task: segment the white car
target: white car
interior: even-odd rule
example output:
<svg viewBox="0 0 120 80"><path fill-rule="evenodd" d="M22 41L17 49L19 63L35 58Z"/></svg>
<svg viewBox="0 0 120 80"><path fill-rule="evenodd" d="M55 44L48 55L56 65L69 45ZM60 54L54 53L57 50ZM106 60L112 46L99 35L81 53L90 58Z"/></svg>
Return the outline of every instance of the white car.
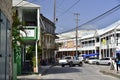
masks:
<svg viewBox="0 0 120 80"><path fill-rule="evenodd" d="M112 61L113 60L115 59L111 57L105 57L101 59L96 62L97 65L101 64L106 65L110 65Z"/></svg>
<svg viewBox="0 0 120 80"><path fill-rule="evenodd" d="M90 64L96 64L97 61L98 63L98 58L94 57L90 58L88 60L89 65Z"/></svg>
<svg viewBox="0 0 120 80"><path fill-rule="evenodd" d="M83 65L82 61L83 60L78 57L74 56L65 56L64 58L59 60L59 64L63 67L66 65L69 65L71 67L75 65L83 66L81 65Z"/></svg>

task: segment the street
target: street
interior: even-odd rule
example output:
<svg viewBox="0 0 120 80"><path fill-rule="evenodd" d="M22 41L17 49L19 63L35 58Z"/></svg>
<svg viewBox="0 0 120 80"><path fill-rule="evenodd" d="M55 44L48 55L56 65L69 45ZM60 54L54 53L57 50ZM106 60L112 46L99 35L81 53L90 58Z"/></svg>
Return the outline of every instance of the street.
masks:
<svg viewBox="0 0 120 80"><path fill-rule="evenodd" d="M98 65L94 65L84 64L83 67L76 66L74 67L64 66L66 67L56 66L55 66L49 70L46 74L42 76L41 80L118 80L120 79L107 75L105 75L99 72L100 69L109 68L109 66Z"/></svg>

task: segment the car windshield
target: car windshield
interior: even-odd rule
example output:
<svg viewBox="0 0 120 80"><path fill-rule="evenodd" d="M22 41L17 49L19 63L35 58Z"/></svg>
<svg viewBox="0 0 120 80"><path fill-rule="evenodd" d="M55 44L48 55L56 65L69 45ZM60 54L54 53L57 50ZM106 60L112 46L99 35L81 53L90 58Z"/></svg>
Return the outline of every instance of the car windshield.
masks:
<svg viewBox="0 0 120 80"><path fill-rule="evenodd" d="M71 57L65 57L65 59L71 59Z"/></svg>
<svg viewBox="0 0 120 80"><path fill-rule="evenodd" d="M112 57L105 57L107 58L103 58L99 60L112 60L110 59L114 60L116 59Z"/></svg>
<svg viewBox="0 0 120 80"><path fill-rule="evenodd" d="M93 58L88 58L91 59L99 59L95 57L91 57Z"/></svg>

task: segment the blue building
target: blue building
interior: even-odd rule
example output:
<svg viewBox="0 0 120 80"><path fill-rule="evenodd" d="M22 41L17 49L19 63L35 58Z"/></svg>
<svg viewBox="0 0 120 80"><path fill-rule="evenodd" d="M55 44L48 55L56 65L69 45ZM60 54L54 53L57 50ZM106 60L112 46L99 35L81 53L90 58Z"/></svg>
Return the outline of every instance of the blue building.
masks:
<svg viewBox="0 0 120 80"><path fill-rule="evenodd" d="M11 72L12 66L10 66L11 60L11 55L10 57L11 53L11 48L10 43L11 45L10 33L12 21L12 16L11 18L12 14L12 0L0 0L0 80L10 80L12 76Z"/></svg>

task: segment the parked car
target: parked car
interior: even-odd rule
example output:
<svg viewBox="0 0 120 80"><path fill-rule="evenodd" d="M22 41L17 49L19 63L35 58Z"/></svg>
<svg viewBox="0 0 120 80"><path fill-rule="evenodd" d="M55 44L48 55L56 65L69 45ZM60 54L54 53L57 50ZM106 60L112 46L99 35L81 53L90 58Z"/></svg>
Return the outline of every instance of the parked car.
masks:
<svg viewBox="0 0 120 80"><path fill-rule="evenodd" d="M96 64L96 61L97 63L99 59L96 57L92 57L88 59L88 63L91 64Z"/></svg>
<svg viewBox="0 0 120 80"><path fill-rule="evenodd" d="M105 57L101 59L99 59L96 63L97 65L101 64L106 65L110 65L113 59L114 61L114 58L110 57Z"/></svg>
<svg viewBox="0 0 120 80"><path fill-rule="evenodd" d="M83 59L84 63L88 63L88 59L90 58L84 58L84 61Z"/></svg>
<svg viewBox="0 0 120 80"><path fill-rule="evenodd" d="M64 58L59 60L59 63L63 68L65 65L69 65L71 67L75 65L77 65L82 66L83 64L82 63L82 59L78 58L80 57L72 56L65 56Z"/></svg>

